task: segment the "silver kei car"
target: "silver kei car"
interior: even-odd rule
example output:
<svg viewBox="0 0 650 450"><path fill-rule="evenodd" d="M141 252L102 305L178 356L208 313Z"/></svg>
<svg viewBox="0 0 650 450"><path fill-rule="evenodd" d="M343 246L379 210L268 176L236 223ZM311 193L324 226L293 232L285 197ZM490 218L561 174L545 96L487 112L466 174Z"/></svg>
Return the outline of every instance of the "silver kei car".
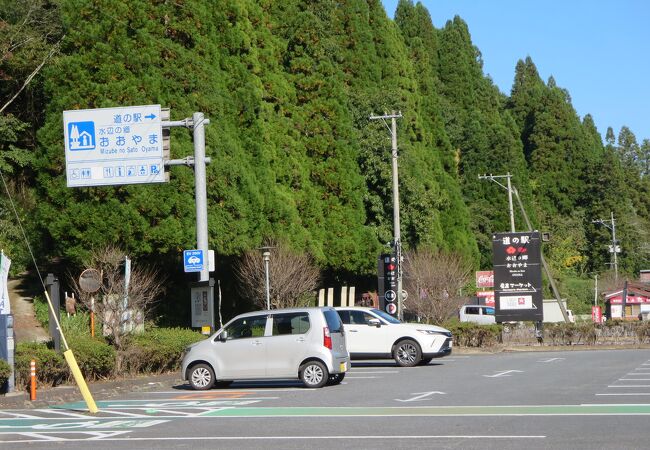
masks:
<svg viewBox="0 0 650 450"><path fill-rule="evenodd" d="M319 308L300 308L259 311L242 314L234 318L209 338L189 346L186 350L182 362L182 379L188 381L192 389L207 390L214 386L223 387L235 380L268 379L300 379L307 388L319 388L327 384L340 384L350 366L344 331L339 315L332 307Z"/></svg>

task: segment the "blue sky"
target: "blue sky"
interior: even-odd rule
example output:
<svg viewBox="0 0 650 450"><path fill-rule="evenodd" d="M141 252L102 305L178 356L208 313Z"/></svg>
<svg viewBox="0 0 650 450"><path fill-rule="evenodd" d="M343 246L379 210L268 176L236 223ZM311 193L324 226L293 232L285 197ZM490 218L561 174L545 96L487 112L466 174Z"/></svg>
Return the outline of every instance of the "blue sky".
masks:
<svg viewBox="0 0 650 450"><path fill-rule="evenodd" d="M568 90L574 107L580 116L591 114L602 136L610 125L617 137L622 126L629 126L639 142L650 137L650 1L642 0L490 0L423 0L422 4L428 9L435 27L442 28L448 20L458 15L467 23L474 43L482 52L485 74L489 74L501 91L509 95L514 77L516 61L530 55L544 81L551 75L555 78L557 85ZM382 0L389 17L394 16L398 0Z"/></svg>

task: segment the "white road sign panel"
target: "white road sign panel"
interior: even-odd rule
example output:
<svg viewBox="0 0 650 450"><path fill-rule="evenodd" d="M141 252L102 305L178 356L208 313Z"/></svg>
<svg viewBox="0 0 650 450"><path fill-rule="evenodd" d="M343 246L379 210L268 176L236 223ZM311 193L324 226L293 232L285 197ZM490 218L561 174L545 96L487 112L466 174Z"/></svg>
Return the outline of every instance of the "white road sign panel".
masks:
<svg viewBox="0 0 650 450"><path fill-rule="evenodd" d="M160 114L160 105L124 107L63 111L66 164L67 187L75 187L165 182L163 154L162 125Z"/></svg>
<svg viewBox="0 0 650 450"><path fill-rule="evenodd" d="M517 295L515 296L503 296L500 298L501 302L501 309L505 310L520 309L534 309L535 307L533 303L532 295Z"/></svg>

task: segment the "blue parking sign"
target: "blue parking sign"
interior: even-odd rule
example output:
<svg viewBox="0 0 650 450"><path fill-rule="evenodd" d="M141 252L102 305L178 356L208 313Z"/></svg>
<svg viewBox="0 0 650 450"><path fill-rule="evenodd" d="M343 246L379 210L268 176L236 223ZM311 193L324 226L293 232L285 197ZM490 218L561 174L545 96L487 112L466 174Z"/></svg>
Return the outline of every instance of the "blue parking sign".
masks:
<svg viewBox="0 0 650 450"><path fill-rule="evenodd" d="M203 269L204 261L204 256L202 250L184 250L183 254L184 266L184 272L199 272Z"/></svg>

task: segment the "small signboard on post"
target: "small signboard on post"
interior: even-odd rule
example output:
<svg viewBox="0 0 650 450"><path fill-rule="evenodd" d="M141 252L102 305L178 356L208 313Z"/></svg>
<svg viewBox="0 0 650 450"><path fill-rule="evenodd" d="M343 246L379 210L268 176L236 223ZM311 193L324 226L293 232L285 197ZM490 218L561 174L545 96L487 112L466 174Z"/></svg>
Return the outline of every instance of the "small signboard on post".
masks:
<svg viewBox="0 0 650 450"><path fill-rule="evenodd" d="M512 321L543 321L543 308L541 262L540 232L519 232L517 233L495 233L492 238L493 244L494 285L495 297L495 314L497 322Z"/></svg>
<svg viewBox="0 0 650 450"><path fill-rule="evenodd" d="M165 182L163 152L163 143L161 113L160 105L123 107L63 111L66 165L67 187L75 187L133 184Z"/></svg>
<svg viewBox="0 0 650 450"><path fill-rule="evenodd" d="M184 272L199 272L203 269L204 265L204 255L202 250L183 250Z"/></svg>

